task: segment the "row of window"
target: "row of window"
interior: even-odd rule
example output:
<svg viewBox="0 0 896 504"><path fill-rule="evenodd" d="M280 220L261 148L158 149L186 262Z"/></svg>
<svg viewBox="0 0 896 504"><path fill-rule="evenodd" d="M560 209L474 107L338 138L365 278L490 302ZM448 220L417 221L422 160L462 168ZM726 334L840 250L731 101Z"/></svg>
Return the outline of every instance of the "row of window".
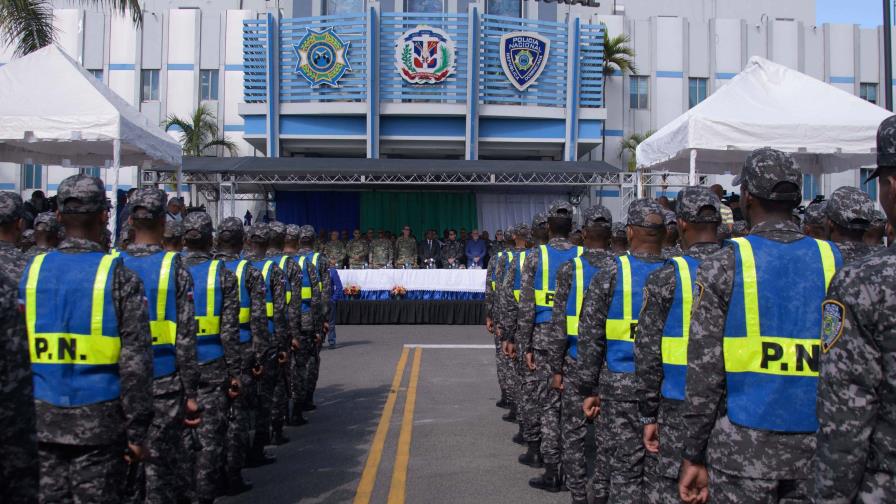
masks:
<svg viewBox="0 0 896 504"><path fill-rule="evenodd" d="M22 167L22 190L38 190L43 188L43 183L44 167L40 164L24 164ZM79 169L80 173L95 177L100 177L100 167L87 167Z"/></svg>
<svg viewBox="0 0 896 504"><path fill-rule="evenodd" d="M140 98L141 102L152 101L159 101L159 79L160 71L157 69L145 69L141 71L140 90ZM200 74L199 99L203 101L208 100L218 100L219 92L219 70L215 69L213 70L199 70ZM97 80L103 81L103 69L88 70Z"/></svg>
<svg viewBox="0 0 896 504"><path fill-rule="evenodd" d="M323 14L330 15L348 14L362 12L365 7L365 0L324 0L323 5ZM497 15L517 17L521 17L522 2L518 0L486 0L486 13ZM447 0L404 0L404 12L445 13Z"/></svg>

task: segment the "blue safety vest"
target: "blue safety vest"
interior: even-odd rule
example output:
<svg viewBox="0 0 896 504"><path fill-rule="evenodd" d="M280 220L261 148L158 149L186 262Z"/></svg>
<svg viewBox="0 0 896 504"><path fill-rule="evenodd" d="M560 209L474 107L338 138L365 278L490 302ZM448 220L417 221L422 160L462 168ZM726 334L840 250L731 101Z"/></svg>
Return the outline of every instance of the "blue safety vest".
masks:
<svg viewBox="0 0 896 504"><path fill-rule="evenodd" d="M497 289L497 285L500 280L497 276L497 266L498 262L502 260L506 252L502 251L496 255L495 259L495 266L491 267L491 271L490 271L487 285L494 293Z"/></svg>
<svg viewBox="0 0 896 504"><path fill-rule="evenodd" d="M220 329L222 306L223 306L220 274L221 260L210 260L190 267L189 269L194 281L194 294L195 316L198 328L197 335L197 357L200 364L212 362L225 356L221 340Z"/></svg>
<svg viewBox="0 0 896 504"><path fill-rule="evenodd" d="M175 349L177 326L176 293L176 279L172 269L173 262L177 253L160 251L154 254L143 256L134 256L124 252L120 256L126 266L137 274L143 282L147 299L151 334L152 338L154 379L170 375L177 371Z"/></svg>
<svg viewBox="0 0 896 504"><path fill-rule="evenodd" d="M535 309L535 324L550 322L552 316L553 298L556 288L556 273L564 263L581 255L583 251L583 247L574 247L567 250L559 250L547 245L541 245L538 250L539 256L539 270L534 277Z"/></svg>
<svg viewBox="0 0 896 504"><path fill-rule="evenodd" d="M661 347L664 377L662 382L661 393L664 398L676 400L684 400L685 392L685 382L687 366L687 348L689 337L691 310L693 302L693 281L696 277L696 271L701 261L691 256L686 255L669 259L666 264L673 264L676 280L676 285L672 304L664 325Z"/></svg>
<svg viewBox="0 0 896 504"><path fill-rule="evenodd" d="M121 345L118 322L112 297L112 283L115 269L122 260L100 252L92 252L72 254L53 251L35 256L25 270L19 285L19 295L25 304L26 323L32 368L35 398L58 407L75 407L115 400L120 397L119 358Z"/></svg>
<svg viewBox="0 0 896 504"><path fill-rule="evenodd" d="M566 306L567 355L572 359L577 360L577 351L579 328L579 320L584 299L584 294L595 274L599 272L598 268L580 257L576 257L572 261L573 266L571 272L571 283L569 295Z"/></svg>
<svg viewBox="0 0 896 504"><path fill-rule="evenodd" d="M522 267L528 251L526 250L517 252L518 260L514 264L514 251L508 251L506 256L507 264L505 270L507 272L511 272L510 268L513 268L512 273L504 273L506 274L514 274L513 294L516 301L519 302L521 286L521 275Z"/></svg>
<svg viewBox="0 0 896 504"><path fill-rule="evenodd" d="M291 257L287 255L282 255L269 258L269 259L275 262L284 273L285 285L286 304L291 303L293 292L293 287L290 282L287 265Z"/></svg>
<svg viewBox="0 0 896 504"><path fill-rule="evenodd" d="M250 343L252 339L250 320L251 316L251 298L246 284L247 278L245 274L245 269L249 262L241 259L238 259L225 262L225 266L230 270L234 272L238 280L240 309L239 316L239 337L240 343Z"/></svg>
<svg viewBox="0 0 896 504"><path fill-rule="evenodd" d="M268 259L264 259L259 261L253 261L252 265L261 271L264 280L265 288L265 300L266 314L268 321L268 329L271 336L274 336L274 326L273 321L274 309L271 284L271 277L270 272L275 263L274 261Z"/></svg>
<svg viewBox="0 0 896 504"><path fill-rule="evenodd" d="M724 331L724 355L727 391L727 415L732 422L745 427L777 432L810 433L818 429L816 410L816 394L820 352L819 335L822 327L822 312L819 308L826 297L826 290L842 260L838 249L830 243L806 237L791 243L782 243L754 235L733 239L735 259L734 280Z"/></svg>
<svg viewBox="0 0 896 504"><path fill-rule="evenodd" d="M616 277L614 293L609 309L606 325L607 353L606 359L608 368L611 372L622 373L635 373L634 354L634 345L635 329L638 323L636 310L640 310L643 302L643 289L647 279L650 274L663 266L664 262L647 262L630 255L624 255L616 258Z"/></svg>
<svg viewBox="0 0 896 504"><path fill-rule="evenodd" d="M311 267L317 267L318 253L313 252L309 252L303 255L295 256L302 273L301 300L301 310L303 313L311 311L312 291L312 286L309 271ZM319 290L321 286L319 282Z"/></svg>

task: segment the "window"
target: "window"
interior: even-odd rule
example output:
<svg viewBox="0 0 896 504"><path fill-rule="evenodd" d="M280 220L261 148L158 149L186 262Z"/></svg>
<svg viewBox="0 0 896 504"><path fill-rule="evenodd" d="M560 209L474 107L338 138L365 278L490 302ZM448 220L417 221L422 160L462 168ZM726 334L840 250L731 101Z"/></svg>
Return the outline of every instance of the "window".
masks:
<svg viewBox="0 0 896 504"><path fill-rule="evenodd" d="M803 174L803 200L811 200L820 194L820 178L818 175L808 174Z"/></svg>
<svg viewBox="0 0 896 504"><path fill-rule="evenodd" d="M519 18L522 17L521 8L522 10L522 2L518 0L487 0L486 5L486 13L494 15L506 16Z"/></svg>
<svg viewBox="0 0 896 504"><path fill-rule="evenodd" d="M689 78L689 108L692 108L707 98L707 78Z"/></svg>
<svg viewBox="0 0 896 504"><path fill-rule="evenodd" d="M867 180L873 171L873 169L862 168L860 171L860 189L867 194L872 201L876 201L878 197L877 192L877 180Z"/></svg>
<svg viewBox="0 0 896 504"><path fill-rule="evenodd" d="M148 101L159 101L159 70L153 69L155 70L141 70L141 101L145 102Z"/></svg>
<svg viewBox="0 0 896 504"><path fill-rule="evenodd" d="M348 14L362 12L364 9L364 0L324 0L324 15L331 15Z"/></svg>
<svg viewBox="0 0 896 504"><path fill-rule="evenodd" d="M81 174L93 177L100 178L100 168L98 167L89 167L85 168L80 168L80 172Z"/></svg>
<svg viewBox="0 0 896 504"><path fill-rule="evenodd" d="M219 70L200 70L200 100L218 100L218 78Z"/></svg>
<svg viewBox="0 0 896 504"><path fill-rule="evenodd" d="M644 76L630 76L630 108L635 109L644 109L648 108L648 77Z"/></svg>
<svg viewBox="0 0 896 504"><path fill-rule="evenodd" d="M42 165L38 164L25 164L23 166L22 185L23 189L42 189Z"/></svg>
<svg viewBox="0 0 896 504"><path fill-rule="evenodd" d="M94 78L101 82L103 81L103 75L104 73L102 69L91 69L87 71L92 74Z"/></svg>
<svg viewBox="0 0 896 504"><path fill-rule="evenodd" d="M415 12L438 13L444 12L444 0L405 0L405 12Z"/></svg>
<svg viewBox="0 0 896 504"><path fill-rule="evenodd" d="M875 83L860 83L860 98L861 98L870 102L877 104L877 91L878 85Z"/></svg>

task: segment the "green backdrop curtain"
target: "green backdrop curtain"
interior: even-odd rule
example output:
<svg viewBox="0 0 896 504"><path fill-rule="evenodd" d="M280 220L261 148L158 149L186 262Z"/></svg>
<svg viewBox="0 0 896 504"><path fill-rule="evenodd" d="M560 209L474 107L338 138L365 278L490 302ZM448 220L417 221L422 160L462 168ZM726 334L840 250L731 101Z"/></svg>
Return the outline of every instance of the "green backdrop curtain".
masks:
<svg viewBox="0 0 896 504"><path fill-rule="evenodd" d="M421 240L424 236L424 231L429 228L435 228L440 237L443 229L450 228L471 230L477 227L477 211L475 194L471 192L403 192L372 191L361 193L360 210L360 219L362 231L368 228L390 230L399 234L404 224L409 224L415 236Z"/></svg>

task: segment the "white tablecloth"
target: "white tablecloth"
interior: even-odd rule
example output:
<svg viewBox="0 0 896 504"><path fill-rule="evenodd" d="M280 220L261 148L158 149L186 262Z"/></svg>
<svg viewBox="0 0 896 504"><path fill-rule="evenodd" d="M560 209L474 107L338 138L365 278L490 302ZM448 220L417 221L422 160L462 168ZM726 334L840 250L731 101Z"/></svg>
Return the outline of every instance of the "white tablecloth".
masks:
<svg viewBox="0 0 896 504"><path fill-rule="evenodd" d="M403 269L359 270L341 269L337 271L344 287L353 284L359 285L362 291L387 291L396 286L401 286L410 291L476 292L481 293L485 291L486 270L482 269L461 270L457 269Z"/></svg>

